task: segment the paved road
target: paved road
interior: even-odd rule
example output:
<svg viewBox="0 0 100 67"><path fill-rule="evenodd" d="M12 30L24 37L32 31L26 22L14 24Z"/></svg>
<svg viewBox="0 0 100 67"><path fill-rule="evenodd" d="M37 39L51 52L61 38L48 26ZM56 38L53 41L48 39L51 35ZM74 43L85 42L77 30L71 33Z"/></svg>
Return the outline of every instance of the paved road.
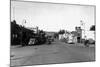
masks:
<svg viewBox="0 0 100 67"><path fill-rule="evenodd" d="M95 54L94 56L95 52L95 48L93 47L87 48L89 47L79 46L75 46L74 44L72 45L63 43L59 41L57 41L55 42L50 45L46 45L46 44L39 46L33 46L29 47L31 46L16 48L11 48L11 54L12 54L16 55L13 57L11 57L11 66L22 65L31 65L44 64L59 63L64 63L77 62L92 61L96 60L95 59Z"/></svg>

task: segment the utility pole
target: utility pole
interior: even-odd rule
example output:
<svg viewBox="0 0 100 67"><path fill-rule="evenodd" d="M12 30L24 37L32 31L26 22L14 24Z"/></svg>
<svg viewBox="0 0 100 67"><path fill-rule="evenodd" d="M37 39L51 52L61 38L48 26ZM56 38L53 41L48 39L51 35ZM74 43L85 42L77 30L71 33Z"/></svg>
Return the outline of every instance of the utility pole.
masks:
<svg viewBox="0 0 100 67"><path fill-rule="evenodd" d="M82 30L84 31L84 39L86 39L85 31L85 24L82 19L81 21L80 19L81 27L84 27Z"/></svg>
<svg viewBox="0 0 100 67"><path fill-rule="evenodd" d="M22 22L21 34L21 45L24 46L26 45L23 43L23 33L24 35L23 31L24 33L23 27L24 29L24 23L26 23L26 20L24 18Z"/></svg>

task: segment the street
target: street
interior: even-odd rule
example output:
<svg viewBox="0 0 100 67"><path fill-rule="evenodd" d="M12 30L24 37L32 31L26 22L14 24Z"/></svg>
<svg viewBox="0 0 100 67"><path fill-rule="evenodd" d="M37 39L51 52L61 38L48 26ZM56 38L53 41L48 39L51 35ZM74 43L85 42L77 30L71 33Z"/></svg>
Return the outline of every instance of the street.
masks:
<svg viewBox="0 0 100 67"><path fill-rule="evenodd" d="M95 59L95 48L94 46L90 47L86 47L82 45L72 44L67 44L63 42L61 42L58 40L56 41L55 41L51 44L45 44L37 46L31 46L21 47L17 47L11 48L11 55L13 55L11 58L11 66L18 66L22 65L20 66L27 65L32 65L45 64L49 64L54 63L52 64L57 63L66 63L79 62L94 61Z"/></svg>

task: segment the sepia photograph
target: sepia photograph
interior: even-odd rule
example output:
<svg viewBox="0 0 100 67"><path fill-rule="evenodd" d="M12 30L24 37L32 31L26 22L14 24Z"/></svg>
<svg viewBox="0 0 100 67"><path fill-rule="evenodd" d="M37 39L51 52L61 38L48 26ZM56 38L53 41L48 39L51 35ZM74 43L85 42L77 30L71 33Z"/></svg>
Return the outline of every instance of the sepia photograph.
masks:
<svg viewBox="0 0 100 67"><path fill-rule="evenodd" d="M27 66L42 65L53 64L70 63L89 62L94 62L95 60L95 51L96 33L95 27L96 25L96 6L94 5L89 5L73 4L61 3L43 2L35 1L11 0L10 3L10 65L11 67L18 66Z"/></svg>

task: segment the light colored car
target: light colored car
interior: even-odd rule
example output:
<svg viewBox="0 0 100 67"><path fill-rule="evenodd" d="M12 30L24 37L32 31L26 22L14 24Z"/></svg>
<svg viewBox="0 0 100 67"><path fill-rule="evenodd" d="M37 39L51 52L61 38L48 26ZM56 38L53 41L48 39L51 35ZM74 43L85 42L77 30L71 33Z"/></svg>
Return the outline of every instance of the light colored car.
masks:
<svg viewBox="0 0 100 67"><path fill-rule="evenodd" d="M29 43L29 45L33 45L36 44L36 39L34 38L30 38L28 45Z"/></svg>
<svg viewBox="0 0 100 67"><path fill-rule="evenodd" d="M90 38L88 40L89 45L90 44L95 44L95 40L94 40Z"/></svg>
<svg viewBox="0 0 100 67"><path fill-rule="evenodd" d="M69 45L70 44L74 44L75 43L71 40L68 40Z"/></svg>

